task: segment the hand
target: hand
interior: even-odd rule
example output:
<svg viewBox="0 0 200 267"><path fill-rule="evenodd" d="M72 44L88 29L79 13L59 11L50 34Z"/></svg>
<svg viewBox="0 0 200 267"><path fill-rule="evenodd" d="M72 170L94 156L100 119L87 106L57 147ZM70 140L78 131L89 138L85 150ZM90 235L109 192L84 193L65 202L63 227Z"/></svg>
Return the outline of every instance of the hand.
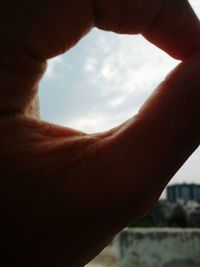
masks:
<svg viewBox="0 0 200 267"><path fill-rule="evenodd" d="M158 0L154 1L136 0L129 1L77 0L72 1L64 0L32 1L19 0L17 1L2 1L0 12L1 49L0 56L0 83L1 87L0 110L0 148L0 162L1 174L0 187L1 209L1 262L7 262L7 266L50 266L65 266L80 267L92 259L112 238L115 234L147 212L155 202L168 182L184 162L199 145L200 127L200 99L199 86L200 55L187 58L200 50L200 24L186 0L168 1ZM88 135L73 129L62 127L38 120L30 115L31 103L36 95L39 81L45 71L47 59L63 53L77 43L79 39L95 26L105 30L109 30L119 33L141 33L149 40L173 56L184 60L167 78L144 105L137 115L122 125L105 133Z"/></svg>

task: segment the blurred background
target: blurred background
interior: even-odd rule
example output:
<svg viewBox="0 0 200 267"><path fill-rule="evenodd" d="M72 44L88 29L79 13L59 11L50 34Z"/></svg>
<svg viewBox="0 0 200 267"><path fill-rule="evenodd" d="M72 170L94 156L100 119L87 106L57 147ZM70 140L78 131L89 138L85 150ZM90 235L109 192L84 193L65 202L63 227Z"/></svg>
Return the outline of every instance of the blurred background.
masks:
<svg viewBox="0 0 200 267"><path fill-rule="evenodd" d="M54 123L75 128L90 133L107 130L123 122L133 116L153 91L165 77L179 62L173 59L140 36L117 35L113 33L93 29L88 35L81 40L77 46L64 55L50 60L46 74L42 81L40 92L41 118ZM173 178L168 188L163 194L161 199L152 211L145 217L131 226L133 230L129 236L129 250L135 257L125 256L129 261L118 260L119 267L152 267L146 263L138 260L140 255L138 251L132 252L132 247L136 246L136 240L144 240L149 235L154 236L155 246L159 244L161 235L174 241L165 244L164 252L167 247L177 249L185 238L189 240L188 245L180 254L186 254L191 250L190 254L197 258L198 262L192 262L188 258L181 262L176 259L173 263L173 267L193 267L200 266L200 260L193 252L197 251L200 256L200 238L194 241L192 233L184 232L178 232L178 239L174 239L174 232L167 232L163 229L171 227L194 228L200 227L200 186L200 149L198 149ZM117 256L123 258L119 248L124 246L120 238L127 239L123 236L114 241L89 267L116 267ZM198 15L200 17L200 0L189 0ZM158 255L158 260L153 262L153 267L172 267L168 264L162 265ZM149 232L151 227L162 228L162 232ZM144 232L148 228L145 238L138 228L142 227ZM152 248L151 237L148 241Z"/></svg>

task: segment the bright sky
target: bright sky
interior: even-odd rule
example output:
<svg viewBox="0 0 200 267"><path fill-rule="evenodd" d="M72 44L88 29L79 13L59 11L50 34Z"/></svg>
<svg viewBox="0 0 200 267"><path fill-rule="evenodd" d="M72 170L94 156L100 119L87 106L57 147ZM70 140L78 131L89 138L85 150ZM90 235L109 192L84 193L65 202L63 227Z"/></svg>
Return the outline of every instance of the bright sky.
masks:
<svg viewBox="0 0 200 267"><path fill-rule="evenodd" d="M133 116L156 87L168 73L173 68L179 63L157 48L149 43L140 36L121 36L109 32L105 32L95 29L82 39L78 45L63 56L51 60L46 74L42 82L40 91L41 113L42 119L52 122L79 129L89 133L107 130L123 122ZM200 182L200 149L198 149L175 176L171 183L182 182ZM200 0L190 0L198 15L200 16Z"/></svg>

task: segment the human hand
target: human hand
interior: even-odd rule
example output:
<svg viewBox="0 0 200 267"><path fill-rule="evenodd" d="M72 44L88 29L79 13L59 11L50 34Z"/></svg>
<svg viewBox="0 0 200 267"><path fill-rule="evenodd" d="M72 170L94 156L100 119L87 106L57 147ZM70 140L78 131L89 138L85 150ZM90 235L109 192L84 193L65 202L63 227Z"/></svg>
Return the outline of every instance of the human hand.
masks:
<svg viewBox="0 0 200 267"><path fill-rule="evenodd" d="M0 190L2 219L1 224L1 260L7 259L7 266L68 266L79 267L85 264L101 250L112 238L116 233L148 211L158 198L166 184L199 144L200 125L199 120L199 82L200 55L184 61L159 87L137 115L122 125L105 133L89 135L75 130L40 121L30 116L29 111L32 101L36 94L39 81L45 71L47 59L63 53L77 43L80 38L95 26L105 30L110 30L120 33L142 33L146 38L177 58L184 59L198 52L200 48L200 28L199 23L187 1L146 1L116 1L68 0L31 1L19 0L11 4L7 1L1 4L0 17L1 46L0 61L0 80L1 90L0 107L1 121L0 132L1 140L0 163L1 173Z"/></svg>

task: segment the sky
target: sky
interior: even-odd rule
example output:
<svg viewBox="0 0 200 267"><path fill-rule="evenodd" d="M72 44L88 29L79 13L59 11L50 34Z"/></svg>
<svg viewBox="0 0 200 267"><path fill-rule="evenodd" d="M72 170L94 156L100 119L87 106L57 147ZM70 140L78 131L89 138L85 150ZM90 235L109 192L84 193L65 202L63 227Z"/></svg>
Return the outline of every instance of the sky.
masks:
<svg viewBox="0 0 200 267"><path fill-rule="evenodd" d="M146 41L143 37L138 36L119 35L94 29L78 43L79 44L65 54L49 61L48 68L40 87L40 93L41 119L66 126L71 127L90 133L107 130L125 121L134 115L153 91L165 77L179 62L173 59L162 51ZM191 182L200 182L200 149L198 149L190 158L174 177L170 183ZM189 1L194 8L200 18L200 0Z"/></svg>

